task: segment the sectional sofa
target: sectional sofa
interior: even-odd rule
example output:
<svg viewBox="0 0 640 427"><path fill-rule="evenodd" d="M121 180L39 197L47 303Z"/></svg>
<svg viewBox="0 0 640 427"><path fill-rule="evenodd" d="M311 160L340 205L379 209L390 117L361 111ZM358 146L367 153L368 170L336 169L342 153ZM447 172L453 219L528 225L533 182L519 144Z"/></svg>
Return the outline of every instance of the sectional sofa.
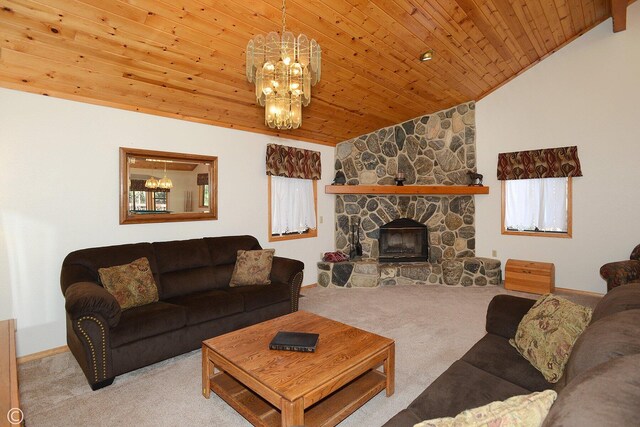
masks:
<svg viewBox="0 0 640 427"><path fill-rule="evenodd" d="M464 410L482 406L492 402L505 400L516 395L522 395L553 388L558 396L542 426L582 427L587 426L626 426L637 425L640 418L640 283L620 286L605 295L594 310L591 322L575 343L562 376L557 384L552 384L508 343L514 337L520 321L536 300L506 295L495 296L489 305L486 320L487 334L422 392L411 404L388 421L384 427L409 427L426 420L444 417L454 417Z"/></svg>

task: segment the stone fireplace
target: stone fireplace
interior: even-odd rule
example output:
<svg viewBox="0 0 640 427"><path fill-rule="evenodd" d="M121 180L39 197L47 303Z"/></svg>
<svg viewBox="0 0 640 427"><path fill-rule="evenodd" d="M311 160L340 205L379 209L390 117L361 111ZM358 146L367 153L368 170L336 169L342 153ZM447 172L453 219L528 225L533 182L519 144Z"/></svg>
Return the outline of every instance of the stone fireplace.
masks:
<svg viewBox="0 0 640 427"><path fill-rule="evenodd" d="M462 195L417 195L345 194L336 196L335 210L336 216L335 250L350 253L351 225L360 222L360 240L363 255L361 260L344 264L319 263L319 284L323 286L372 286L400 283L399 278L421 283L445 283L451 285L485 285L499 280L500 270L499 261L475 257L475 211L474 196ZM468 185L468 172L476 172L475 121L475 103L469 102L447 110L420 117L343 142L336 146L335 170L344 173L348 185L394 185L397 172L403 172L406 179L404 185ZM396 233L391 241L381 233L381 228L400 219L416 224L425 230L424 238L428 248L423 255L420 248L421 263L416 259L396 259L405 264L383 264L399 254L388 254L397 249L397 242L405 236Z"/></svg>

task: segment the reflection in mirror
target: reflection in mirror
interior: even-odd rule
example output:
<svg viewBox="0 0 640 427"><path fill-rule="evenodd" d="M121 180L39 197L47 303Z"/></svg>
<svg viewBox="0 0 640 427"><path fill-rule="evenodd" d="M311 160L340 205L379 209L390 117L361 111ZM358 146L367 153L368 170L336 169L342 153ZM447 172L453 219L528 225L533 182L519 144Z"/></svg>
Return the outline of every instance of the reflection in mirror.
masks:
<svg viewBox="0 0 640 427"><path fill-rule="evenodd" d="M134 149L120 147L120 182L121 186L120 209L120 223L125 224L149 222L188 221L195 220L210 220L217 219L217 157Z"/></svg>

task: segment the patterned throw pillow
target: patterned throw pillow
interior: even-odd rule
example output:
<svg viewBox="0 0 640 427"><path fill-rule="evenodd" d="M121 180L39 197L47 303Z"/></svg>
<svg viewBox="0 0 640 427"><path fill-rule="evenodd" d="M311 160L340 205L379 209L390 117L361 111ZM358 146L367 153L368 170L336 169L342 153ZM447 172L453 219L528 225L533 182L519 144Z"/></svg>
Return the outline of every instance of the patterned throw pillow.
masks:
<svg viewBox="0 0 640 427"><path fill-rule="evenodd" d="M139 306L158 301L158 290L152 274L148 259L144 257L136 260L128 264L98 269L100 279L105 289L113 295L123 310L134 307Z"/></svg>
<svg viewBox="0 0 640 427"><path fill-rule="evenodd" d="M454 418L450 417L428 420L414 425L414 427L497 427L537 427L541 426L557 396L556 392L551 389L526 395L514 396L504 401L493 402L480 407L463 411Z"/></svg>
<svg viewBox="0 0 640 427"><path fill-rule="evenodd" d="M561 377L575 341L589 324L592 314L592 309L588 308L551 294L547 294L541 297L533 306L523 318L518 326L515 338L509 341L512 346L537 369L542 373L546 380L555 384Z"/></svg>
<svg viewBox="0 0 640 427"><path fill-rule="evenodd" d="M237 258L230 283L231 287L250 285L266 285L271 283L269 279L271 271L275 249L265 249L263 250L252 250L248 251L242 250L238 250L237 254Z"/></svg>

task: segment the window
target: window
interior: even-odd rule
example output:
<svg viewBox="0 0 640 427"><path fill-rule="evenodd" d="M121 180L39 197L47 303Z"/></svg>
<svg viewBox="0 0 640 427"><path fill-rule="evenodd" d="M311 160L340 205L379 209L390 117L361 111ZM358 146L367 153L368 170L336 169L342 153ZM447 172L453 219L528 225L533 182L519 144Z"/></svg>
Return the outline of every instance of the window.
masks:
<svg viewBox="0 0 640 427"><path fill-rule="evenodd" d="M309 179L288 178L279 176L269 176L269 241L284 240L317 236L316 220L317 216L317 181Z"/></svg>
<svg viewBox="0 0 640 427"><path fill-rule="evenodd" d="M502 181L502 234L527 235L570 238L572 231L572 186L571 177L566 178L545 178L506 180Z"/></svg>
<svg viewBox="0 0 640 427"><path fill-rule="evenodd" d="M132 190L129 193L129 210L137 212L146 211L168 211L168 192Z"/></svg>
<svg viewBox="0 0 640 427"><path fill-rule="evenodd" d="M129 211L136 211L145 210L147 205L147 191L129 191Z"/></svg>
<svg viewBox="0 0 640 427"><path fill-rule="evenodd" d="M199 207L201 208L205 208L209 207L209 186L210 185L207 184L203 185L198 185L199 197Z"/></svg>
<svg viewBox="0 0 640 427"><path fill-rule="evenodd" d="M153 203L152 210L157 211L167 211L168 209L168 194L170 193L164 192L153 192Z"/></svg>

